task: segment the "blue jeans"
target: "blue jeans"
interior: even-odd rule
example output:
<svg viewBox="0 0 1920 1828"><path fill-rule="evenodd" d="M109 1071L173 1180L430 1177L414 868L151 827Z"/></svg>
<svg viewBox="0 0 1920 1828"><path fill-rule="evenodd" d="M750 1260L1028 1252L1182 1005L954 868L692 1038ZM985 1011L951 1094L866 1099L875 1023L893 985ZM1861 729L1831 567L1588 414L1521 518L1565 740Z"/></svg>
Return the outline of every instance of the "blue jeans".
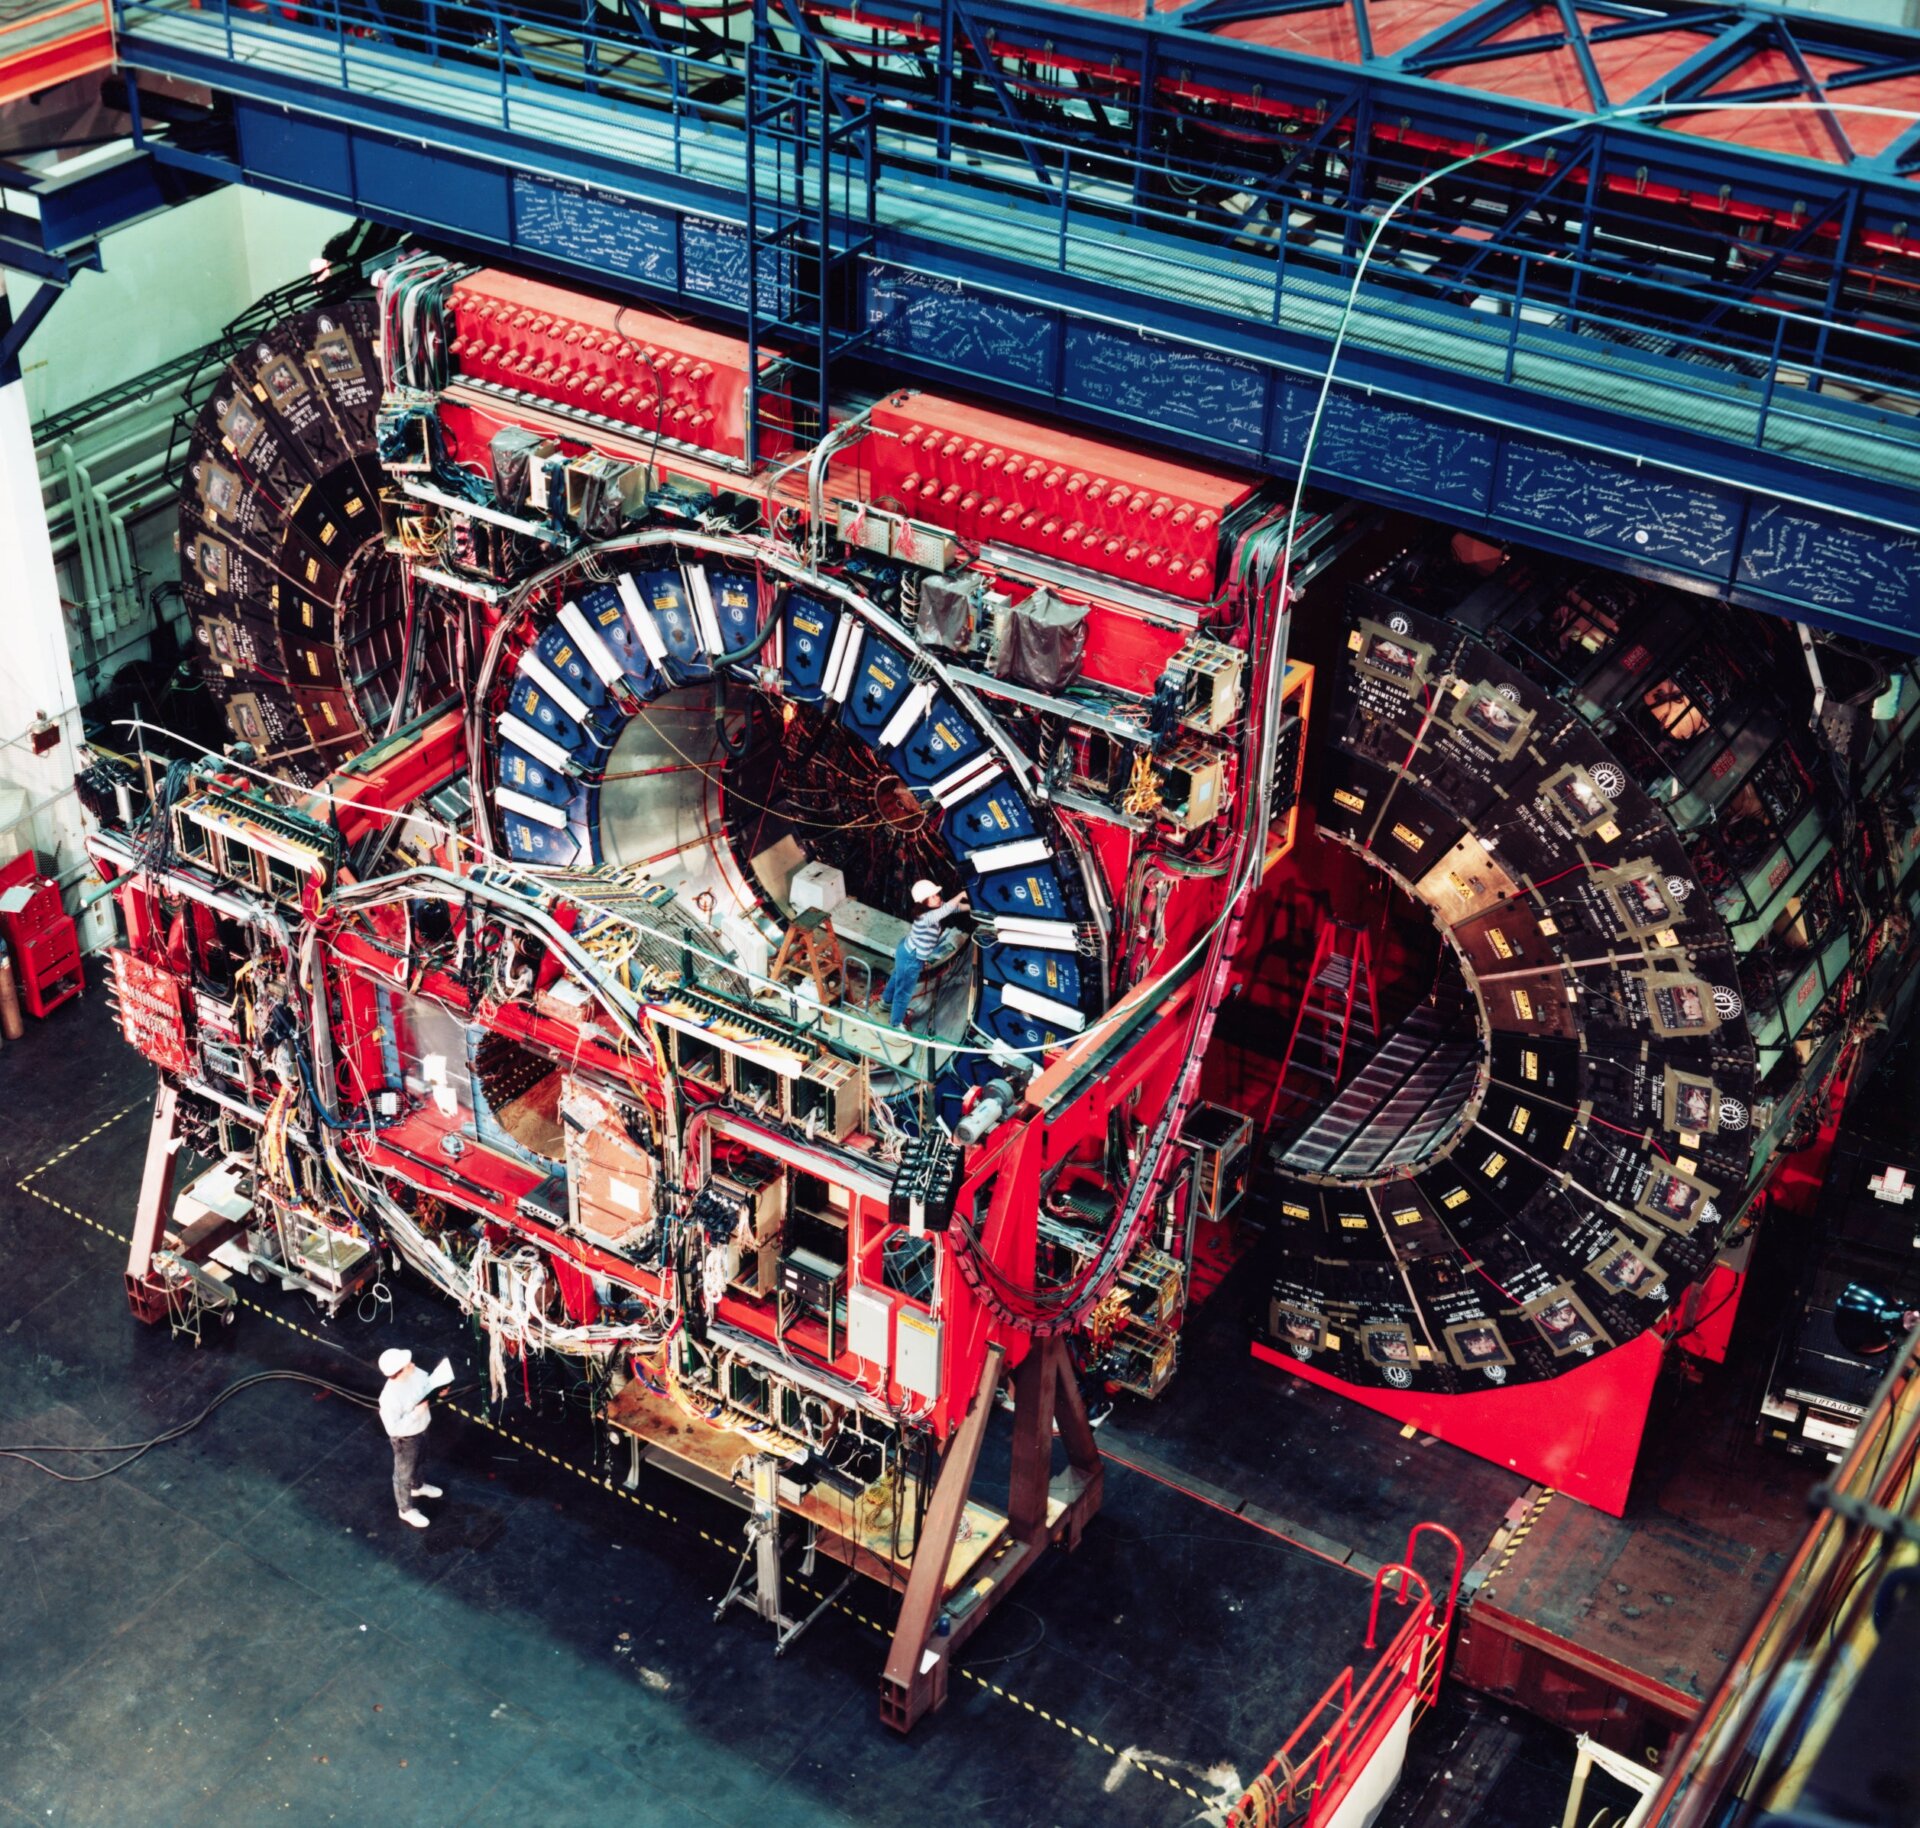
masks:
<svg viewBox="0 0 1920 1828"><path fill-rule="evenodd" d="M911 950L907 939L897 945L888 986L889 1019L896 1028L904 1028L909 1003L924 969L924 961Z"/></svg>

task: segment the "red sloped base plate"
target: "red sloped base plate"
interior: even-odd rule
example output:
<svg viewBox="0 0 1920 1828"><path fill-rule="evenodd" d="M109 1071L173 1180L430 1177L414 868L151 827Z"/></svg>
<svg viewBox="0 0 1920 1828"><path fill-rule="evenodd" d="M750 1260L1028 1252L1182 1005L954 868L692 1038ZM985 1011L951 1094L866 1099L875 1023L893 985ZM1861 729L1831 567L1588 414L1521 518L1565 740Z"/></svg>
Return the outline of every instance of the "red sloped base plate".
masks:
<svg viewBox="0 0 1920 1828"><path fill-rule="evenodd" d="M1546 1383L1451 1397L1353 1386L1256 1341L1252 1355L1320 1386L1617 1517L1623 1514L1665 1344L1648 1333Z"/></svg>

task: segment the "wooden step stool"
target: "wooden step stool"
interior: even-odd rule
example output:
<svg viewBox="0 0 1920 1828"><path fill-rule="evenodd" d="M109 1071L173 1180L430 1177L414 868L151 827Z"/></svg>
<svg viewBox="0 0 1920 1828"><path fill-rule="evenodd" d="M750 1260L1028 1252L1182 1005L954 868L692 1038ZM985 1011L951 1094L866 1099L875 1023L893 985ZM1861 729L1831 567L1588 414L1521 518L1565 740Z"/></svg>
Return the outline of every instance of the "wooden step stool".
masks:
<svg viewBox="0 0 1920 1828"><path fill-rule="evenodd" d="M839 1002L845 983L845 954L829 914L821 910L806 910L799 914L787 928L770 974L775 983L784 983L790 975L796 978L810 977L823 1008Z"/></svg>

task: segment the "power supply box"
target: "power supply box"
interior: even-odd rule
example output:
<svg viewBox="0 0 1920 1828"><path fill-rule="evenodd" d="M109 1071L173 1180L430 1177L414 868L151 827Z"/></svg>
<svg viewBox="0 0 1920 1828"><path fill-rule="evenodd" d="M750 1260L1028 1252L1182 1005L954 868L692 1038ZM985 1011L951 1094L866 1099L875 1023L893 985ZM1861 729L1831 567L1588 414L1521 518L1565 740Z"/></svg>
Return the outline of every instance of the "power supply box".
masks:
<svg viewBox="0 0 1920 1828"><path fill-rule="evenodd" d="M1181 1140L1195 1155L1193 1212L1197 1218L1216 1221L1224 1219L1247 1190L1254 1126L1251 1117L1223 1105L1202 1103L1191 1108L1182 1127Z"/></svg>

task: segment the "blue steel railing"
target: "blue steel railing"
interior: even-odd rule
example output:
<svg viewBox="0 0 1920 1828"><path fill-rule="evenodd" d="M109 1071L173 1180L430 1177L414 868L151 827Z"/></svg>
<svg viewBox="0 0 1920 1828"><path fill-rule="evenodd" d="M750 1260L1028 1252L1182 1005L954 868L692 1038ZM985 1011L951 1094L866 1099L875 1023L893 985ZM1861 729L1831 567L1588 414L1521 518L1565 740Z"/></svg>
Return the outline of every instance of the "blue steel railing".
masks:
<svg viewBox="0 0 1920 1828"><path fill-rule="evenodd" d="M1920 387L1909 340L1870 326L1778 305L1591 258L1499 246L1459 233L1435 211L1405 210L1354 296L1350 343L1486 382L1675 424L1751 450L1790 454L1835 470L1910 482L1920 441ZM796 116L873 105L858 220L827 210L835 240L875 236L880 258L911 268L907 243L960 246L1014 265L1102 283L1126 301L1145 293L1235 323L1328 340L1340 317L1378 211L1278 189L1262 194L1240 173L1136 145L1115 152L917 101L911 106L820 70L792 89ZM262 8L229 0L115 0L123 61L140 64L142 40L234 63L236 79L268 71L467 124L534 136L552 133L555 108L571 115L580 144L645 174L676 173L742 196L757 182L776 194L775 172L749 169L744 40L689 53L640 33L515 19L496 5L423 0L413 19L371 15L335 0ZM1211 222L1163 197L1232 182L1255 201L1237 222ZM1690 318L1735 319L1711 335L1687 329Z"/></svg>
<svg viewBox="0 0 1920 1828"><path fill-rule="evenodd" d="M1844 466L1911 481L1920 438L1920 378L1915 347L1907 338L1754 301L1739 305L1748 335L1696 335L1683 328L1685 310L1725 307L1725 293L1635 275L1633 290L1674 305L1668 322L1599 306L1594 292L1624 284L1619 271L1571 256L1516 253L1510 289L1484 276L1467 289L1437 261L1430 271L1406 264L1410 245L1447 253L1484 254L1484 245L1425 225L1396 218L1396 258L1377 258L1360 286L1349 341L1510 385L1633 411L1628 386L1695 404L1682 423L1753 449L1800 454L1839 437L1850 447ZM880 136L882 216L889 182L911 173L944 188L946 232L980 251L1010 256L1009 210L1048 219L1048 267L1087 279L1110 273L1131 292L1148 292L1275 328L1330 332L1346 300L1374 214L1315 205L1316 243L1290 249L1282 236L1269 257L1246 253L1247 229L1198 224L1182 212L1126 194L1134 156L1100 155L1021 132L1020 159L1003 159L990 174L937 156L930 139ZM1807 359L1797 351L1831 331L1881 359L1851 364ZM1153 174L1191 183L1205 170L1155 157L1146 162ZM1038 185L1023 160L1037 147L1052 161L1047 185ZM975 121L969 134L989 146L1003 135Z"/></svg>

